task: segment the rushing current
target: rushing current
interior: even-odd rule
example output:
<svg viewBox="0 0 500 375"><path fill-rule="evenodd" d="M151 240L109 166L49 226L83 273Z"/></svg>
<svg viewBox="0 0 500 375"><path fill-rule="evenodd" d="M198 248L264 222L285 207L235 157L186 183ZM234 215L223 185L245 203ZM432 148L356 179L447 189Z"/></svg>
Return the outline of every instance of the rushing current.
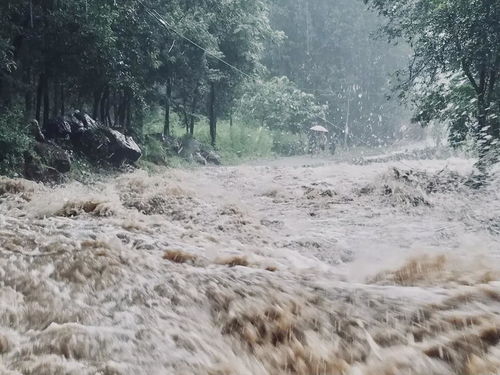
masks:
<svg viewBox="0 0 500 375"><path fill-rule="evenodd" d="M484 187L474 188L468 183L474 161L457 157L445 160L368 160L358 163L302 158L253 163L239 166L192 169L165 169L151 175L143 171L101 179L91 184L70 183L53 188L20 180L0 179L0 375L266 375L395 375L500 374L500 180L495 173Z"/></svg>

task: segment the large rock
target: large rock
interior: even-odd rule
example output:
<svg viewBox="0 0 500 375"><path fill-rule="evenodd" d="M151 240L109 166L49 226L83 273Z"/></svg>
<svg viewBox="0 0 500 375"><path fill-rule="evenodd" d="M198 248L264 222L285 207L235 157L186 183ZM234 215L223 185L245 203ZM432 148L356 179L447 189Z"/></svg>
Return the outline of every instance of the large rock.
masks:
<svg viewBox="0 0 500 375"><path fill-rule="evenodd" d="M45 138L50 139L67 139L71 135L72 129L70 123L66 118L62 117L58 117L48 121L45 125L44 132Z"/></svg>
<svg viewBox="0 0 500 375"><path fill-rule="evenodd" d="M44 131L45 137L35 120L30 124L32 134L37 142L32 151L25 152L25 174L27 178L40 181L58 181L62 179L62 175L70 171L71 165L70 153L74 151L85 156L95 164L104 163L109 163L119 167L124 163L135 163L142 155L142 151L132 137L126 136L120 132L101 125L84 112L76 111L69 117L59 117L48 121Z"/></svg>
<svg viewBox="0 0 500 375"><path fill-rule="evenodd" d="M71 163L70 156L67 152L56 145L49 143L44 143L38 142L34 147L35 152L41 157L45 164L55 169L61 173L68 173L71 169Z"/></svg>
<svg viewBox="0 0 500 375"><path fill-rule="evenodd" d="M77 111L73 112L72 119L74 122L79 124L79 127L86 128L86 129L95 128L99 126L98 122L91 117L87 114L83 112Z"/></svg>
<svg viewBox="0 0 500 375"><path fill-rule="evenodd" d="M132 137L126 136L121 133L117 131L112 129L108 129L110 138L112 140L111 145L111 150L113 153L111 160L116 164L121 164L126 161L132 163L137 161L142 157L142 152L140 148L137 144Z"/></svg>
<svg viewBox="0 0 500 375"><path fill-rule="evenodd" d="M86 156L91 162L105 161L109 161L110 154L111 154L109 150L111 141L107 135L109 133L103 128L97 128L89 129L83 128L78 132L73 134L72 140L75 151Z"/></svg>
<svg viewBox="0 0 500 375"><path fill-rule="evenodd" d="M121 166L124 162L133 163L140 159L142 152L140 148L132 137L128 137L117 131L100 125L91 125L80 129L72 135L72 139L75 151L84 155L94 162L106 162L111 163L116 166Z"/></svg>
<svg viewBox="0 0 500 375"><path fill-rule="evenodd" d="M24 173L26 178L32 180L44 182L60 182L64 179L64 175L70 171L71 167L71 162L70 155L64 150L58 146L52 143L37 142L32 151L28 151L24 153Z"/></svg>
<svg viewBox="0 0 500 375"><path fill-rule="evenodd" d="M41 129L37 120L32 120L30 123L30 132L34 139L38 142L45 142L45 137Z"/></svg>
<svg viewBox="0 0 500 375"><path fill-rule="evenodd" d="M220 165L222 164L222 160L221 158L215 151L211 150L202 150L201 155L207 162L209 164Z"/></svg>
<svg viewBox="0 0 500 375"><path fill-rule="evenodd" d="M213 150L195 139L191 137L183 137L180 150L180 156L189 161L194 161L200 164L205 165L210 164L221 165L221 157Z"/></svg>
<svg viewBox="0 0 500 375"><path fill-rule="evenodd" d="M180 151L179 153L182 158L192 161L194 159L195 155L200 153L201 151L201 143L192 137L186 136L181 139L181 146Z"/></svg>
<svg viewBox="0 0 500 375"><path fill-rule="evenodd" d="M181 142L178 137L167 136L163 136L163 142L164 146L169 154L173 154L177 155L178 154L181 147Z"/></svg>

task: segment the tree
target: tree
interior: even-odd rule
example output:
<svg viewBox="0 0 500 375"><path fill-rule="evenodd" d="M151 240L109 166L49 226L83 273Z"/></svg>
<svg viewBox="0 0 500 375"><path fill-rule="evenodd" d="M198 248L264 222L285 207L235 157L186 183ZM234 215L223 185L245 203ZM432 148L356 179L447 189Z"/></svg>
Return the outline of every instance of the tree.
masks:
<svg viewBox="0 0 500 375"><path fill-rule="evenodd" d="M273 32L269 24L267 0L255 1L234 0L222 4L214 0L206 0L197 2L180 1L176 9L161 7L157 7L157 17L155 21L161 23L167 31L164 38L158 73L166 82L164 92L165 120L164 133L168 133L170 126L170 110L174 109L180 116L188 134L193 134L196 121L201 115L206 115L209 119L213 144L215 145L217 118L230 114L239 93L239 89L248 75L256 75L259 71L261 58L263 51L263 41L273 37Z"/></svg>
<svg viewBox="0 0 500 375"><path fill-rule="evenodd" d="M264 50L264 41L277 38L271 27L269 19L268 1L262 0L249 1L243 0L234 0L221 6L219 1L213 2L214 16L210 28L216 42L216 47L213 51L218 58L208 58L208 77L209 89L207 105L207 115L209 119L211 139L212 146L216 144L216 134L217 118L221 116L230 116L241 87L250 77L256 77L263 71L261 60Z"/></svg>
<svg viewBox="0 0 500 375"><path fill-rule="evenodd" d="M452 126L452 132L469 133L473 135L479 147L482 162L491 157L495 160L498 154L500 135L500 110L498 77L500 68L500 0L364 0L388 20L383 29L390 40L405 39L413 49L413 55L407 71L400 72L400 82L398 87L403 98L408 98L412 92L418 91L413 100L417 108L416 120L426 123L434 119L449 120ZM474 102L474 106L462 104Z"/></svg>
<svg viewBox="0 0 500 375"><path fill-rule="evenodd" d="M264 60L272 75L289 77L303 91L313 94L319 103L326 105L326 119L336 127L331 129L344 139L344 128L349 127L349 143L366 143L378 145L391 141L408 115L400 108L397 100L387 100L387 96L390 92L390 73L403 66L406 60L406 46L401 46L388 48L383 41L374 41L372 35L381 24L378 16L373 12L368 11L362 2L349 0L276 0L271 10L271 19L273 26L285 34L284 41L276 43L270 43Z"/></svg>
<svg viewBox="0 0 500 375"><path fill-rule="evenodd" d="M276 77L266 81L256 81L248 85L245 95L242 97L239 111L247 122L257 121L260 126L265 126L272 130L276 130L295 133L306 132L312 126L317 123L321 123L325 115L325 108L317 104L314 96L298 89L295 84L286 77Z"/></svg>

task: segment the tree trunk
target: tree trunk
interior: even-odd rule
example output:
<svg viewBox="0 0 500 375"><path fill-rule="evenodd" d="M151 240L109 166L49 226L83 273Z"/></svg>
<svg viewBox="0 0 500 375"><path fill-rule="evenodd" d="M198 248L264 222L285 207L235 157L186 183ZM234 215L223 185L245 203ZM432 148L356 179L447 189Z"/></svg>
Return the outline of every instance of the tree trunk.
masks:
<svg viewBox="0 0 500 375"><path fill-rule="evenodd" d="M170 117L171 95L172 90L171 83L171 79L169 76L166 81L166 87L165 108L165 117L163 133L164 136L170 136Z"/></svg>
<svg viewBox="0 0 500 375"><path fill-rule="evenodd" d="M125 134L129 134L130 130L131 130L132 114L132 101L133 99L130 94L127 99L126 112L126 122L124 130Z"/></svg>
<svg viewBox="0 0 500 375"><path fill-rule="evenodd" d="M126 126L125 130L127 134L131 131L132 122L133 118L133 108L134 100L132 92L129 90L127 94L127 111L126 122Z"/></svg>
<svg viewBox="0 0 500 375"><path fill-rule="evenodd" d="M35 117L39 124L41 120L41 109L42 105L43 89L43 82L44 78L42 73L39 77L39 79L37 88L36 105L36 110Z"/></svg>
<svg viewBox="0 0 500 375"><path fill-rule="evenodd" d="M111 113L111 98L110 91L108 88L108 93L106 103L105 120L106 124L110 127L112 126L111 116L110 111Z"/></svg>
<svg viewBox="0 0 500 375"><path fill-rule="evenodd" d="M183 112L184 122L185 127L186 135L189 134L189 129L190 125L189 122L189 118L190 118L188 113L184 108Z"/></svg>
<svg viewBox="0 0 500 375"><path fill-rule="evenodd" d="M52 117L55 118L59 115L58 114L60 107L60 95L59 85L57 80L54 80L53 85L53 99L54 97L52 112Z"/></svg>
<svg viewBox="0 0 500 375"><path fill-rule="evenodd" d="M109 101L108 99L108 104L106 114L106 120L109 127L112 127L113 124L111 116L110 105Z"/></svg>
<svg viewBox="0 0 500 375"><path fill-rule="evenodd" d="M215 83L211 81L210 85L209 108L208 113L209 111L209 120L210 130L211 144L214 148L216 144L216 131L217 121L215 107L216 96Z"/></svg>
<svg viewBox="0 0 500 375"><path fill-rule="evenodd" d="M344 142L346 149L348 146L349 134L350 130L349 126L350 114L350 99L348 96L347 104L347 108L346 123L344 133Z"/></svg>
<svg viewBox="0 0 500 375"><path fill-rule="evenodd" d="M187 109L187 100L185 96L183 96L182 101L182 111L184 123L186 134L189 134L189 115Z"/></svg>
<svg viewBox="0 0 500 375"><path fill-rule="evenodd" d="M24 79L25 89L25 120L28 121L32 119L33 117L33 97L31 83L31 69L28 68L26 72L25 73Z"/></svg>
<svg viewBox="0 0 500 375"><path fill-rule="evenodd" d="M48 123L50 114L50 103L49 82L47 74L44 74L43 87L43 126L46 127Z"/></svg>
<svg viewBox="0 0 500 375"><path fill-rule="evenodd" d="M487 113L485 100L484 95L482 93L478 95L478 100L477 104L478 108L478 129L480 134L481 134L488 129L486 129L487 125Z"/></svg>
<svg viewBox="0 0 500 375"><path fill-rule="evenodd" d="M111 123L114 128L116 128L117 124L118 109L119 101L117 90L115 90L117 89L113 90L112 110L113 114L112 119L112 123Z"/></svg>
<svg viewBox="0 0 500 375"><path fill-rule="evenodd" d="M199 85L198 83L194 92L193 99L191 105L191 111L189 122L189 133L192 137L194 135L195 117L194 113L195 115L198 99L198 91Z"/></svg>
<svg viewBox="0 0 500 375"><path fill-rule="evenodd" d="M194 134L194 128L195 122L195 118L192 114L190 117L189 126L189 133L192 137Z"/></svg>
<svg viewBox="0 0 500 375"><path fill-rule="evenodd" d="M494 111L491 107L492 103L490 102L491 98L489 95L486 95L486 90L484 90L478 94L477 108L478 110L477 120L478 122L477 137L479 144L479 157L478 168L483 171L485 171L487 166L497 162L499 157L496 142L498 142L500 134L498 134L498 124Z"/></svg>
<svg viewBox="0 0 500 375"><path fill-rule="evenodd" d="M8 108L12 105L12 101L11 94L12 96L11 84L8 79L6 80L1 80L0 78L0 108L3 107Z"/></svg>
<svg viewBox="0 0 500 375"><path fill-rule="evenodd" d="M119 126L123 128L125 125L125 120L126 116L125 115L126 105L125 100L126 102L125 94L126 93L122 92L120 93L119 93L117 114L116 115L115 122L115 126Z"/></svg>
<svg viewBox="0 0 500 375"><path fill-rule="evenodd" d="M65 99L64 84L61 84L60 87L60 116L64 116L65 114Z"/></svg>
<svg viewBox="0 0 500 375"><path fill-rule="evenodd" d="M102 124L106 125L106 106L107 100L109 93L109 89L107 86L103 93L100 102L100 120Z"/></svg>
<svg viewBox="0 0 500 375"><path fill-rule="evenodd" d="M30 18L30 26L33 30L34 27L34 23L33 10L33 2L34 1L30 0L29 4Z"/></svg>
<svg viewBox="0 0 500 375"><path fill-rule="evenodd" d="M93 119L97 119L97 117L99 113L99 105L101 93L97 89L94 93L94 99L92 115Z"/></svg>

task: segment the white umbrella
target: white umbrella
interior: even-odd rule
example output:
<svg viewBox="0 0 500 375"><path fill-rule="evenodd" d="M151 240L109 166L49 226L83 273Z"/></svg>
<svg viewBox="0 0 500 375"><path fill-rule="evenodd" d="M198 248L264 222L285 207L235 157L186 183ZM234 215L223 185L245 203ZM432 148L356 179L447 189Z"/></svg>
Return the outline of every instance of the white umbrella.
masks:
<svg viewBox="0 0 500 375"><path fill-rule="evenodd" d="M317 132L327 133L329 132L325 127L318 125L311 127L310 130Z"/></svg>

